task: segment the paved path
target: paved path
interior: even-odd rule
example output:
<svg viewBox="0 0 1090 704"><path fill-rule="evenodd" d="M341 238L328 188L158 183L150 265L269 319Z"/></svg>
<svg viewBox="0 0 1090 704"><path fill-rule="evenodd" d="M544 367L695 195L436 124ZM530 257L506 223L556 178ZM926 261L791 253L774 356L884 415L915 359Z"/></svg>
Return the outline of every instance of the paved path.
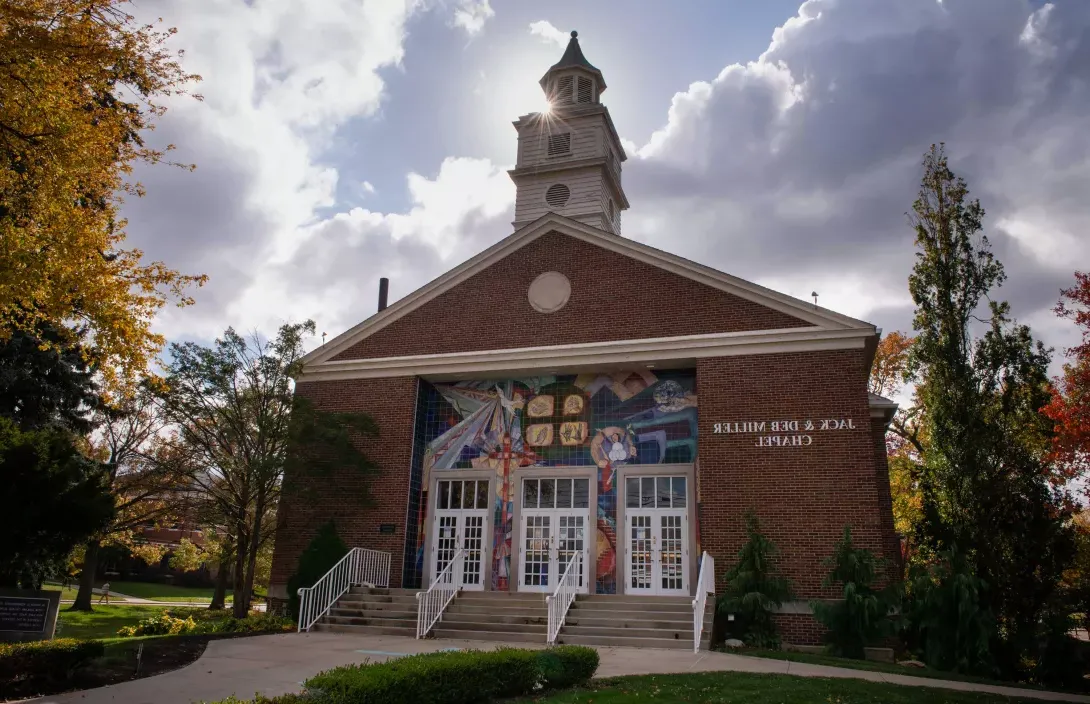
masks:
<svg viewBox="0 0 1090 704"><path fill-rule="evenodd" d="M454 648L490 649L510 644L442 639L419 641L412 638L392 636L362 636L328 633L284 634L212 641L201 659L181 670L116 685L33 700L41 704L188 704L204 700L213 701L233 694L250 698L256 691L270 696L301 689L302 681L321 670L352 663L383 661L406 654ZM601 659L598 677L636 674L729 671L790 674L799 676L853 678L906 685L973 691L1053 701L1090 702L1090 697L881 673L710 652L694 654L689 651L627 648L599 648Z"/></svg>

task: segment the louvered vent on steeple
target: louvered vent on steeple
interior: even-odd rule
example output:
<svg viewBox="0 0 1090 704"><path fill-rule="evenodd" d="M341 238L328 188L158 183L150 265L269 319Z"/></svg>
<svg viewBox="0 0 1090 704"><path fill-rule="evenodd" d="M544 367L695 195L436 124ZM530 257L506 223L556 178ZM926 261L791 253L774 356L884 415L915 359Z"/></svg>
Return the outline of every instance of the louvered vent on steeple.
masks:
<svg viewBox="0 0 1090 704"><path fill-rule="evenodd" d="M593 89L591 79L584 77L578 77L578 84L577 103L589 103L593 102Z"/></svg>

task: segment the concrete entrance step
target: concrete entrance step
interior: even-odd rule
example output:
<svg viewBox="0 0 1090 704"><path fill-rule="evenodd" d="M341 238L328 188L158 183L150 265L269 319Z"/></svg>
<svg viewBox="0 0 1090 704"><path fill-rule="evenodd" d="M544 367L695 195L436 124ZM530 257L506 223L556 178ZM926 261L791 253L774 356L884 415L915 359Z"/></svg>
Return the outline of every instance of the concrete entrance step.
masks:
<svg viewBox="0 0 1090 704"><path fill-rule="evenodd" d="M383 626L319 623L314 626L313 630L354 634L361 635L393 635L414 637L416 633L415 621L403 626Z"/></svg>
<svg viewBox="0 0 1090 704"><path fill-rule="evenodd" d="M692 614L692 603L643 602L634 602L599 600L589 600L577 599L572 608L576 609L610 611L627 611L631 612L642 611L668 612L681 614L682 613Z"/></svg>
<svg viewBox="0 0 1090 704"><path fill-rule="evenodd" d="M532 606L507 606L477 605L470 602L462 602L456 598L447 608L448 613L454 612L468 614L476 614L482 616L535 616L546 615L548 610L544 607Z"/></svg>
<svg viewBox="0 0 1090 704"><path fill-rule="evenodd" d="M600 613L593 616L580 614L574 611L569 611L565 621L565 628L571 626L577 626L603 628L648 628L675 631L692 631L692 620L681 620L659 619L649 614L637 614L627 615L623 618L613 617L601 617ZM706 624L711 624L710 619L706 619Z"/></svg>
<svg viewBox="0 0 1090 704"><path fill-rule="evenodd" d="M546 629L546 623L535 624L531 623L503 623L492 621L463 621L452 619L449 614L444 614L443 618L432 628L445 630L450 629L464 631L485 631L501 633L519 633L544 634Z"/></svg>
<svg viewBox="0 0 1090 704"><path fill-rule="evenodd" d="M512 632L463 629L464 628L452 628L440 621L432 630L432 634L435 638L448 639L496 641L502 642L545 643L546 629L543 625L533 632Z"/></svg>
<svg viewBox="0 0 1090 704"><path fill-rule="evenodd" d="M500 606L545 606L545 600L541 595L533 594L511 594L513 595L464 591L459 593L457 600L469 604L484 604Z"/></svg>
<svg viewBox="0 0 1090 704"><path fill-rule="evenodd" d="M503 615L487 614L465 613L448 608L442 617L443 623L475 623L522 624L542 625L547 623L547 613L543 612L539 614L525 614Z"/></svg>
<svg viewBox="0 0 1090 704"><path fill-rule="evenodd" d="M569 635L562 631L558 637L557 642L563 644L609 647L636 647L643 648L692 649L693 644L690 633L688 638L677 639L669 638L650 638L605 636ZM701 643L701 649L706 649L708 645L706 640Z"/></svg>
<svg viewBox="0 0 1090 704"><path fill-rule="evenodd" d="M581 636L598 636L609 637L688 640L691 645L693 632L691 626L687 629L671 629L609 626L597 627L565 625L562 631L564 637Z"/></svg>
<svg viewBox="0 0 1090 704"><path fill-rule="evenodd" d="M414 594L378 595L380 594L359 594L347 593L341 597L339 601L345 603L389 604L393 603L398 604L416 604L417 600Z"/></svg>
<svg viewBox="0 0 1090 704"><path fill-rule="evenodd" d="M323 622L341 624L370 625L385 625L396 626L411 623L415 625L416 621L416 615L414 614L407 616L391 617L386 615L364 614L333 614L331 613L323 618Z"/></svg>
<svg viewBox="0 0 1090 704"><path fill-rule="evenodd" d="M348 594L359 594L382 595L388 596L405 595L413 596L419 590L415 589L399 588L387 588L356 586L351 586Z"/></svg>

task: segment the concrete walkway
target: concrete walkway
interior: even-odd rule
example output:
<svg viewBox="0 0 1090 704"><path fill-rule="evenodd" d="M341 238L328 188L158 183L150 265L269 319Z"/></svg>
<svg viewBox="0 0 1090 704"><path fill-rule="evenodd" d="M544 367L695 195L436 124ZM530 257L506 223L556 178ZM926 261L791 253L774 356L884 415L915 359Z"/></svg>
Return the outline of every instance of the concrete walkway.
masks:
<svg viewBox="0 0 1090 704"><path fill-rule="evenodd" d="M328 633L286 634L212 641L201 659L183 669L152 677L101 688L37 699L33 702L56 704L187 704L221 699L232 694L249 698L257 691L268 696L300 690L304 680L322 670L346 664L384 661L401 655L454 648L487 650L511 644L455 640L419 640L396 636L362 636ZM629 648L599 648L602 660L597 677L659 673L726 671L791 674L796 676L851 678L905 685L990 693L998 695L1053 701L1090 702L1090 697L813 665L711 652L692 653L684 650L660 650Z"/></svg>

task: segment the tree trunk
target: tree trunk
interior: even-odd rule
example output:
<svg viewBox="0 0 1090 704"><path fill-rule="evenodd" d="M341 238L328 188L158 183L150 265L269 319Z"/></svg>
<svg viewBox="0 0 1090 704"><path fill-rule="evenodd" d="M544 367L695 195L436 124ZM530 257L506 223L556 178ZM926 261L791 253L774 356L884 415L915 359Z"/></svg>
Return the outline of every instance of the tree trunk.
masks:
<svg viewBox="0 0 1090 704"><path fill-rule="evenodd" d="M247 562L244 583L244 591L246 614L249 610L252 593L257 554L261 542L260 537L262 520L266 501L264 491L258 497L255 513L255 519L247 551ZM235 599L237 605L240 596L236 594Z"/></svg>
<svg viewBox="0 0 1090 704"><path fill-rule="evenodd" d="M100 544L98 540L93 539L86 542L83 568L76 598L69 610L76 611L92 611L93 588L97 567Z"/></svg>
<svg viewBox="0 0 1090 704"><path fill-rule="evenodd" d="M222 555L218 561L219 569L216 579L215 589L209 609L212 610L221 610L225 608L225 599L228 581L229 569L229 557Z"/></svg>
<svg viewBox="0 0 1090 704"><path fill-rule="evenodd" d="M237 534L235 554L235 566L233 578L233 615L237 618L243 618L247 615L248 609L247 601L243 592L244 582L245 562L248 544L244 522L244 519L240 518L237 524Z"/></svg>

